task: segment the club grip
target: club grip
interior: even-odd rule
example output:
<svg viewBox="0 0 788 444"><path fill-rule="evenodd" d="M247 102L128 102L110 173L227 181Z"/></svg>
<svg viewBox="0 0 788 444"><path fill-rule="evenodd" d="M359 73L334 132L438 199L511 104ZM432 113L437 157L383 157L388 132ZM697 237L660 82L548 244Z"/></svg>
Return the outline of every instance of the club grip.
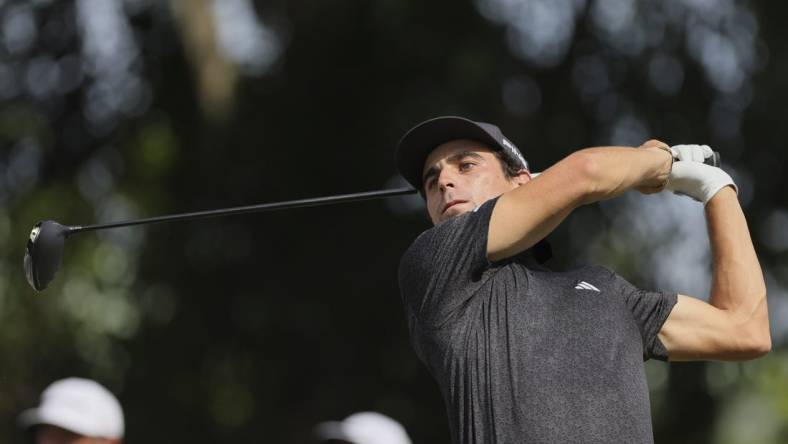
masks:
<svg viewBox="0 0 788 444"><path fill-rule="evenodd" d="M709 157L705 159L704 163L715 167L719 167L721 162L720 156L719 152L715 151L714 151L712 156Z"/></svg>

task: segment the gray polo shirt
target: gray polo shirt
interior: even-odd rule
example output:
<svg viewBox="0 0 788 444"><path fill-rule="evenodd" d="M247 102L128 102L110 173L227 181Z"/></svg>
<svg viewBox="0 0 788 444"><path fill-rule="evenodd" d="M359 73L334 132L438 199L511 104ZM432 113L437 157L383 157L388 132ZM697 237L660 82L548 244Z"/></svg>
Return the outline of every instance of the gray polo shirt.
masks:
<svg viewBox="0 0 788 444"><path fill-rule="evenodd" d="M647 358L667 359L666 351L656 335L676 302L676 293L642 291L604 267L587 267L556 273L541 266L529 251L509 259L491 264L486 257L488 222L497 199L492 199L475 211L456 216L422 233L405 253L400 263L399 281L413 347L439 385L447 408L453 443L652 443L653 439L648 392L643 363Z"/></svg>

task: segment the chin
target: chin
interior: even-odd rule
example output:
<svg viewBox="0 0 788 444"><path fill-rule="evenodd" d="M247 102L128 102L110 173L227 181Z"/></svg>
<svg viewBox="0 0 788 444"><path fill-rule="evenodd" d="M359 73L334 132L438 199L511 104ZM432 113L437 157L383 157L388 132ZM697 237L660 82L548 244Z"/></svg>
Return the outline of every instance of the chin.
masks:
<svg viewBox="0 0 788 444"><path fill-rule="evenodd" d="M475 207L469 202L458 204L453 206L448 209L439 217L439 221L444 221L456 216L463 214L470 211Z"/></svg>

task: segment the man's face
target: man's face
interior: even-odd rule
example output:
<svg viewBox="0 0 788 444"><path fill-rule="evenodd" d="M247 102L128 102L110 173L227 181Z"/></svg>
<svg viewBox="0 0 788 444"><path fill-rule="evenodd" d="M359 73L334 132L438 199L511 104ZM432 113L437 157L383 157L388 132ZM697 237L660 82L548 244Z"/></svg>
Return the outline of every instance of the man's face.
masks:
<svg viewBox="0 0 788 444"><path fill-rule="evenodd" d="M490 199L509 191L530 180L528 173L524 171L517 177L507 178L499 161L493 152L482 143L463 139L443 143L431 152L425 162L423 173L423 189L430 218L434 224L474 209Z"/></svg>

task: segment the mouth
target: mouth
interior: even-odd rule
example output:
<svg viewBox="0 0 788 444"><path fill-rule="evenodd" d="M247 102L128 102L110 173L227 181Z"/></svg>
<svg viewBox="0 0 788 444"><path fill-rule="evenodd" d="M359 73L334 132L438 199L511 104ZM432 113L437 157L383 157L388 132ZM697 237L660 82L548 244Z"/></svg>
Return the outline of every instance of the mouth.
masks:
<svg viewBox="0 0 788 444"><path fill-rule="evenodd" d="M442 213L444 213L450 208L453 206L463 203L465 203L468 201L464 200L451 200L453 201L449 201L444 207Z"/></svg>

